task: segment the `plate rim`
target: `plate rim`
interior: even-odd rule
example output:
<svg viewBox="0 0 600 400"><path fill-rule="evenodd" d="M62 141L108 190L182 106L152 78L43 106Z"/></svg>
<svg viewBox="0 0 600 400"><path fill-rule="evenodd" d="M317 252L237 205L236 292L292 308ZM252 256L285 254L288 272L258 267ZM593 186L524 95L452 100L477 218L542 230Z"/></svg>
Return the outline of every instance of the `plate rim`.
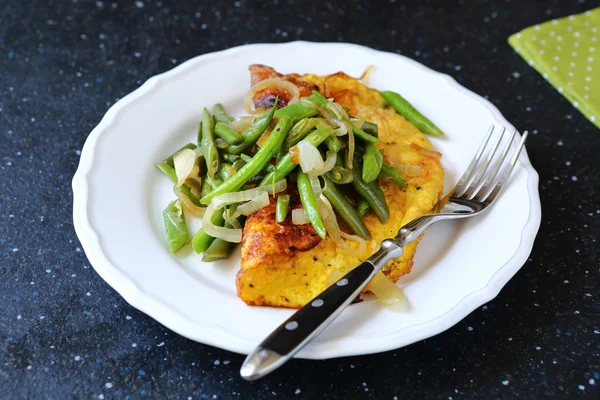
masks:
<svg viewBox="0 0 600 400"><path fill-rule="evenodd" d="M497 122L508 128L514 128L491 102L461 85L449 75L439 72L403 55L374 49L353 43L292 41L284 43L259 43L243 45L194 57L172 69L151 77L144 84L122 98L111 107L86 139L82 150L79 164L72 181L73 199L73 219L75 231L89 261L98 274L131 305L177 333L192 340L242 354L249 353L247 342L227 332L227 327L191 321L142 289L129 277L110 262L103 250L97 234L91 225L87 211L89 186L87 178L94 165L96 144L103 132L111 127L120 113L138 99L150 93L160 83L193 68L197 64L212 58L225 56L254 47L320 46L347 47L374 53L379 56L396 56L426 72L443 78L451 87L485 106ZM370 343L368 348L344 347L335 346L313 352L309 346L298 354L298 358L320 359L377 353L397 349L438 334L452 327L477 308L496 297L500 291L525 263L530 254L541 223L541 206L538 187L539 177L532 165L525 149L518 160L527 174L527 188L530 209L528 219L522 229L519 246L510 259L495 272L485 286L468 294L445 313L426 322L399 329Z"/></svg>

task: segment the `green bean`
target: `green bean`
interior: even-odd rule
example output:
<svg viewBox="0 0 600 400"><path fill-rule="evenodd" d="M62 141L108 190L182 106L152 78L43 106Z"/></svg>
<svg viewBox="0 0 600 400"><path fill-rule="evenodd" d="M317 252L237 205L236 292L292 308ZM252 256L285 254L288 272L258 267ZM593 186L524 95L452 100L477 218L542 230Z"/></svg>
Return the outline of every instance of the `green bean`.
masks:
<svg viewBox="0 0 600 400"><path fill-rule="evenodd" d="M205 180L209 185L211 189L211 191L214 190L222 184L223 182L222 180L218 178L214 178L214 179L209 176L207 176L206 175Z"/></svg>
<svg viewBox="0 0 600 400"><path fill-rule="evenodd" d="M378 137L378 125L374 123L365 120L361 128L364 132L373 136Z"/></svg>
<svg viewBox="0 0 600 400"><path fill-rule="evenodd" d="M264 169L267 173L274 172L275 170L275 165L270 163L268 163L265 167Z"/></svg>
<svg viewBox="0 0 600 400"><path fill-rule="evenodd" d="M209 246L213 242L214 238L206 233L201 227L196 233L192 239L192 247L197 254L199 254L206 251ZM220 209L215 211L211 217L211 221L214 225L222 227L224 225L225 221L223 214L224 210Z"/></svg>
<svg viewBox="0 0 600 400"><path fill-rule="evenodd" d="M336 184L347 184L352 182L353 178L352 173L345 168L336 165L330 171L325 174L330 180Z"/></svg>
<svg viewBox="0 0 600 400"><path fill-rule="evenodd" d="M224 163L220 165L219 170L219 175L222 181L226 181L228 179L238 171L234 169L232 165L227 163Z"/></svg>
<svg viewBox="0 0 600 400"><path fill-rule="evenodd" d="M214 126L212 117L206 108L204 108L202 122L199 133L200 141L199 141L206 163L208 176L214 178L218 172L219 162L219 154L214 139Z"/></svg>
<svg viewBox="0 0 600 400"><path fill-rule="evenodd" d="M165 164L157 163L155 165L170 178L174 185L177 183L177 178L176 174L175 169ZM187 195L191 202L197 206L202 206L198 197L192 193L190 188L184 184L178 188L183 194Z"/></svg>
<svg viewBox="0 0 600 400"><path fill-rule="evenodd" d="M380 151L375 146L371 144L367 144L363 155L362 174L362 178L364 182L368 183L374 181L378 177L381 170L382 165L383 161L383 157Z"/></svg>
<svg viewBox="0 0 600 400"><path fill-rule="evenodd" d="M360 128L351 123L348 117L343 117L342 121L350 124L352 130L355 136L369 143L376 143L379 141L376 137L372 136L365 132ZM318 92L313 90L312 95L308 99L316 104L320 106L333 117L336 117L334 113L327 107L328 101L322 94Z"/></svg>
<svg viewBox="0 0 600 400"><path fill-rule="evenodd" d="M230 144L240 144L243 140L241 135L240 135L234 130L224 123L219 120L215 125L215 134Z"/></svg>
<svg viewBox="0 0 600 400"><path fill-rule="evenodd" d="M260 173L270 161L280 148L284 140L292 125L292 119L286 116L282 116L279 120L272 132L270 136L250 161L225 182L207 196L203 197L200 201L204 204L208 204L212 198L218 195L239 190L249 180Z"/></svg>
<svg viewBox="0 0 600 400"><path fill-rule="evenodd" d="M239 159L235 161L234 161L232 165L233 169L236 171L237 171L246 164L246 161L242 160L243 159Z"/></svg>
<svg viewBox="0 0 600 400"><path fill-rule="evenodd" d="M339 139L335 136L330 136L325 139L324 143L327 147L330 152L337 153L340 151L341 147L341 143Z"/></svg>
<svg viewBox="0 0 600 400"><path fill-rule="evenodd" d="M179 191L188 197L193 204L199 207L205 207L200 203L200 199L198 196L191 192L191 188L186 185L183 185L178 188Z"/></svg>
<svg viewBox="0 0 600 400"><path fill-rule="evenodd" d="M181 200L173 200L163 211L163 220L167 239L170 251L174 253L189 241L189 234L183 210Z"/></svg>
<svg viewBox="0 0 600 400"><path fill-rule="evenodd" d="M405 99L400 94L390 91L380 92L381 97L397 112L405 117L410 122L423 132L429 134L436 136L440 136L444 134L435 124L417 110Z"/></svg>
<svg viewBox="0 0 600 400"><path fill-rule="evenodd" d="M235 248L236 244L224 240L216 237L204 252L203 259L201 259L205 262L211 262L227 258L231 255L232 250ZM236 207L235 205L231 205L230 207L226 209L225 213L229 213L234 214ZM230 229L235 228L230 222L226 221L224 224L225 227ZM239 216L237 219L240 224L243 225L245 218L244 216Z"/></svg>
<svg viewBox="0 0 600 400"><path fill-rule="evenodd" d="M275 113L275 117L279 118L285 115L290 117L296 122L306 118L314 117L317 113L317 110L315 108L307 106L299 102L292 104L288 105L279 109Z"/></svg>
<svg viewBox="0 0 600 400"><path fill-rule="evenodd" d="M316 232L322 240L325 238L327 232L319 211L318 204L309 179L305 173L299 171L297 181L299 196L303 207L308 218Z"/></svg>
<svg viewBox="0 0 600 400"><path fill-rule="evenodd" d="M211 185L209 183L207 179L208 179L208 176L206 176L202 183L201 193L201 197L204 197L208 195L213 189Z"/></svg>
<svg viewBox="0 0 600 400"><path fill-rule="evenodd" d="M240 153L240 158L247 163L251 161L252 159L252 157L246 154L242 153L241 155Z"/></svg>
<svg viewBox="0 0 600 400"><path fill-rule="evenodd" d="M236 155L227 153L225 153L222 155L224 160L230 163L232 163L239 159L240 157L240 155Z"/></svg>
<svg viewBox="0 0 600 400"><path fill-rule="evenodd" d="M371 239L371 234L357 212L344 195L328 178L323 177L325 184L323 189L323 193L330 202L337 215L341 217L344 222L353 230L353 232L364 239Z"/></svg>
<svg viewBox="0 0 600 400"><path fill-rule="evenodd" d="M241 134L242 142L239 144L229 146L226 151L231 154L240 154L254 145L270 125L276 110L278 100L276 100L274 105L269 112L265 113L254 121L252 125L248 129Z"/></svg>
<svg viewBox="0 0 600 400"><path fill-rule="evenodd" d="M246 190L252 188L257 187L258 185L262 180L264 175L262 175L258 174L247 181L242 188L242 190Z"/></svg>
<svg viewBox="0 0 600 400"><path fill-rule="evenodd" d="M158 168L167 175L174 184L178 181L177 179L176 172L174 168L164 163L155 163L155 166Z"/></svg>
<svg viewBox="0 0 600 400"><path fill-rule="evenodd" d="M380 175L383 174L387 175L389 177L396 183L402 187L406 187L406 182L404 178L400 172L395 168L392 166L385 163L383 163Z"/></svg>
<svg viewBox="0 0 600 400"><path fill-rule="evenodd" d="M223 106L219 103L217 103L213 108L213 113L215 120L226 124L230 123L233 119L227 113Z"/></svg>
<svg viewBox="0 0 600 400"><path fill-rule="evenodd" d="M353 181L352 183L357 193L365 198L377 216L381 223L385 223L389 218L389 209L383 192L376 182L365 183L362 179L360 171L361 169L359 163L358 157L354 157L352 172L353 174Z"/></svg>
<svg viewBox="0 0 600 400"><path fill-rule="evenodd" d="M314 118L306 118L297 122L292 128L290 132L286 138L277 156L277 161L284 157L289 151L289 149L295 145L304 138L319 124L319 120Z"/></svg>
<svg viewBox="0 0 600 400"><path fill-rule="evenodd" d="M276 221L281 224L286 218L288 214L289 209L290 195L288 194L281 194L277 197L276 208Z"/></svg>
<svg viewBox="0 0 600 400"><path fill-rule="evenodd" d="M219 260L228 258L235 247L235 243L228 242L224 240L219 238L215 238L210 245L206 250L202 258L202 262L213 262ZM227 228L233 228L232 224L226 223L225 226Z"/></svg>
<svg viewBox="0 0 600 400"><path fill-rule="evenodd" d="M182 151L186 149L196 149L196 145L192 143L188 143L179 149L168 157L163 160L162 163L170 167L174 168L174 162L173 160L175 155Z"/></svg>
<svg viewBox="0 0 600 400"><path fill-rule="evenodd" d="M259 186L270 184L284 178L296 168L297 164L292 162L289 152L277 162L274 172L269 172L262 180ZM333 128L324 124L308 135L305 140L307 140L316 147L320 145L333 131Z"/></svg>
<svg viewBox="0 0 600 400"><path fill-rule="evenodd" d="M366 215L371 209L371 207L367 201L362 196L358 196L357 203L357 212L360 217L362 217Z"/></svg>

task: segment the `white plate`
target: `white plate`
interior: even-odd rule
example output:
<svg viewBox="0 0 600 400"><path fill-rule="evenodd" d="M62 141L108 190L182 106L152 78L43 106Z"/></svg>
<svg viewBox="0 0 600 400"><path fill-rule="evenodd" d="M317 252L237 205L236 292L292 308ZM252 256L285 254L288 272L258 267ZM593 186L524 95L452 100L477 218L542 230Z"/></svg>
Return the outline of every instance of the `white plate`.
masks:
<svg viewBox="0 0 600 400"><path fill-rule="evenodd" d="M341 71L359 77L368 65L375 65L369 84L374 88L398 91L446 132L446 138L430 140L443 154L443 165L446 171L446 190L451 188L467 165L490 124L512 127L489 102L461 86L450 77L433 71L406 57L349 44L292 42L294 43L249 45L197 57L165 73L150 79L141 87L115 104L87 139L82 152L80 164L73 180L75 229L91 263L100 275L131 304L176 332L193 340L240 353L248 353L273 329L290 316L294 310L247 306L236 297L234 280L240 257L216 263L203 264L199 255L170 256L164 241L161 210L174 198L169 181L152 164L188 141L194 141L202 109L221 101L233 115L243 115L242 99L249 86L248 65L255 63L270 65L282 72L327 74ZM400 282L411 304L404 310L382 307L375 300L352 305L322 334L299 353L297 357L318 359L378 352L398 348L442 332L455 324L480 305L492 299L525 262L530 252L541 218L537 175L524 152L507 188L494 206L486 215L463 222L438 224L431 228L418 248L413 272Z"/></svg>

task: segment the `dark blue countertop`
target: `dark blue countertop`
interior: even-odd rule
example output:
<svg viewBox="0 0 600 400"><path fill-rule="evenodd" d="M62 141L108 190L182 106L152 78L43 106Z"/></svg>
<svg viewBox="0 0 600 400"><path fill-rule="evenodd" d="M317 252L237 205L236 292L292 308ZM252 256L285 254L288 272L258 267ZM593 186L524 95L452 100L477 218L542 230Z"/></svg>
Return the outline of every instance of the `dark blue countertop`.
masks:
<svg viewBox="0 0 600 400"><path fill-rule="evenodd" d="M125 398L195 399L261 398L474 398L600 397L600 285L598 233L600 229L599 171L600 132L507 46L506 37L526 26L600 6L599 1L391 2L371 6L368 2L280 1L276 5L253 1L172 4L168 1L6 1L0 11L0 399ZM466 87L490 99L517 128L533 131L528 143L529 158L539 174L544 219L529 261L493 301L477 310L445 333L402 349L374 355L319 361L296 360L259 382L246 383L237 376L243 356L186 340L128 305L90 266L73 231L71 182L85 138L112 104L151 77L195 56L246 43L298 40L345 41L404 54L434 69L449 74Z"/></svg>

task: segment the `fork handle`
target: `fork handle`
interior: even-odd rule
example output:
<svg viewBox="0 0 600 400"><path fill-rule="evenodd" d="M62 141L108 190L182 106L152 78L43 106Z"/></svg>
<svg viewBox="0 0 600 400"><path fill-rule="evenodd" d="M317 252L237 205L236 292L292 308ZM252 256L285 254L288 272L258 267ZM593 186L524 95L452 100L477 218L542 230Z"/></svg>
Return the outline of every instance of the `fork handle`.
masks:
<svg viewBox="0 0 600 400"><path fill-rule="evenodd" d="M255 380L267 374L282 365L328 325L343 311L364 288L381 268L391 259L401 256L403 252L403 246L394 240L389 239L382 242L380 249L372 256L357 267L353 269L295 313L267 337L245 360L240 371L241 376L248 380Z"/></svg>

